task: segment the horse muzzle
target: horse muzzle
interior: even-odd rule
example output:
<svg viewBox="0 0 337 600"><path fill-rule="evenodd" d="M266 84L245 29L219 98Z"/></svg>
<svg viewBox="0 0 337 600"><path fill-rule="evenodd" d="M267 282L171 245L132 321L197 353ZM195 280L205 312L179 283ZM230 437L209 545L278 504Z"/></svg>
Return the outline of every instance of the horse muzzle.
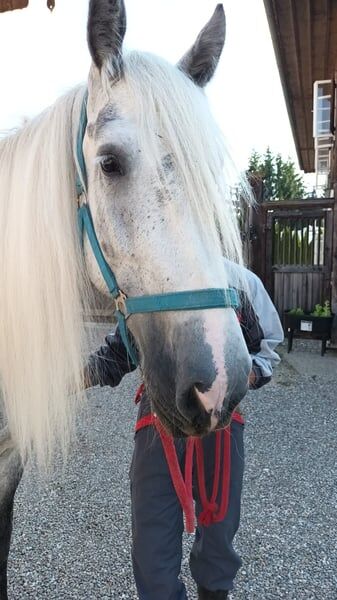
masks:
<svg viewBox="0 0 337 600"><path fill-rule="evenodd" d="M171 334L169 348L162 338L163 334L157 327L156 342L152 342L152 347L162 348L160 353L144 352L144 365L145 383L154 410L167 429L175 435L203 436L216 428L226 426L230 420L232 413L237 405L247 392L251 361L238 324L233 320L235 326L226 344L225 336L220 333L221 352L216 350L207 340L204 320L193 317L176 325ZM216 360L220 354L222 360Z"/></svg>

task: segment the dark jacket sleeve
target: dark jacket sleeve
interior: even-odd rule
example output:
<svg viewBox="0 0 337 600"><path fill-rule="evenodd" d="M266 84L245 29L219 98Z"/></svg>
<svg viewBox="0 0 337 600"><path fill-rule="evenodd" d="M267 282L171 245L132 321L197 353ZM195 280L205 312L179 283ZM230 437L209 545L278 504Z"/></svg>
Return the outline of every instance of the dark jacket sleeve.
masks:
<svg viewBox="0 0 337 600"><path fill-rule="evenodd" d="M128 373L132 372L136 368L133 364L127 353L126 349L120 335L118 327L115 332L108 335L105 339L106 344L100 347L100 349L90 355L85 371L85 379L88 387L97 385L114 387L118 385L124 376Z"/></svg>
<svg viewBox="0 0 337 600"><path fill-rule="evenodd" d="M260 324L259 318L254 309L246 294L242 291L241 296L241 310L239 316L242 332L249 352L252 358L252 369L255 375L255 381L253 385L251 385L251 389L257 389L270 382L271 376L263 374L262 370L254 359L256 354L257 356L261 350L261 343L264 338L264 333Z"/></svg>

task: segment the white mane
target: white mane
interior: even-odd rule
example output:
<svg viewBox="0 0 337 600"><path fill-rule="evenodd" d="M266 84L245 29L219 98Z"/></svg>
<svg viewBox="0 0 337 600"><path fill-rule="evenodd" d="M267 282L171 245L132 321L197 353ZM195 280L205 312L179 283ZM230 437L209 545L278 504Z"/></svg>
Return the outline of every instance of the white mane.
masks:
<svg viewBox="0 0 337 600"><path fill-rule="evenodd" d="M0 142L0 387L3 393L5 412L13 438L24 458L34 450L40 463L48 462L56 443L65 449L70 434L75 405L81 392L84 341L83 306L86 302L89 288L83 274L80 245L77 232L74 150L84 87L75 89L59 100L55 105L18 132ZM230 201L224 177L219 179L225 152L219 131L211 118L204 94L178 70L157 57L133 52L125 56L124 71L127 85L137 107L138 127L142 145L160 164L160 157L156 155L159 116L160 135L164 136L185 184L185 188L208 242L213 242L216 256L222 254L236 262L241 262L241 245L234 211ZM114 95L108 75L103 73L102 80L110 97Z"/></svg>
<svg viewBox="0 0 337 600"><path fill-rule="evenodd" d="M77 88L62 98L52 107L12 136L0 142L0 365L0 386L3 394L5 410L11 433L24 458L33 448L40 462L48 462L56 441L64 448L68 440L75 403L82 385L82 343L84 338L82 308L86 288L81 272L81 260L76 223L75 169L73 155L73 143L84 89Z"/></svg>

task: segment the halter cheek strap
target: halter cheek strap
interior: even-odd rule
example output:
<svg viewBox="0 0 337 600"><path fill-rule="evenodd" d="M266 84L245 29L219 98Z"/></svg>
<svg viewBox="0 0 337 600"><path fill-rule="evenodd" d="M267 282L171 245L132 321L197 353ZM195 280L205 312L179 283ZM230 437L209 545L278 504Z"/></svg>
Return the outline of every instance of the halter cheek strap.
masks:
<svg viewBox="0 0 337 600"><path fill-rule="evenodd" d="M83 151L83 141L87 124L87 92L83 100L77 137L76 152L77 165L76 182L76 189L79 202L78 215L78 220L81 243L84 243L84 233L87 236L97 263L107 287L115 302L114 316L117 320L123 342L134 365L138 366L138 359L137 354L129 339L126 320L130 316L134 314L175 311L185 311L221 308L229 308L238 309L240 305L239 294L235 288L213 288L175 292L135 297L127 297L120 288L114 273L106 260L96 234L90 208L86 200L81 206L80 199L86 196L87 184L87 174Z"/></svg>
<svg viewBox="0 0 337 600"><path fill-rule="evenodd" d="M126 304L127 299L119 287L115 276L105 258L97 237L94 227L91 213L88 204L86 203L78 208L78 221L81 243L84 244L84 234L86 233L97 263L109 291L115 302L114 315L117 320L122 340L126 348L132 362L136 367L138 364L138 359L137 354L129 338L127 328L126 321L127 315L125 311L127 308Z"/></svg>
<svg viewBox="0 0 337 600"><path fill-rule="evenodd" d="M76 186L77 198L80 199L82 195L86 194L87 186L87 174L83 151L83 142L86 130L87 124L87 109L88 91L86 91L83 98L80 115L80 119L77 133L76 144L76 158L77 162L76 179Z"/></svg>

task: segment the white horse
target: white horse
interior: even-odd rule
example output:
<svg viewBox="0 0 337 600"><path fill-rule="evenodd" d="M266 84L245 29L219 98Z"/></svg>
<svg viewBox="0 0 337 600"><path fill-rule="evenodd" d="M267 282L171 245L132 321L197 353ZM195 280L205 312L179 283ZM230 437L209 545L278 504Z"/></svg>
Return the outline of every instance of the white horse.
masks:
<svg viewBox="0 0 337 600"><path fill-rule="evenodd" d="M203 89L213 75L225 41L225 18L221 4L177 67L152 55L135 52L124 54L121 49L126 26L124 0L90 0L87 40L93 61L87 87L77 87L17 133L0 142L0 378L6 427L0 438L0 599L6 598L6 570L13 499L24 461L33 454L42 465L49 462L55 447L66 449L74 414L83 385L83 357L87 353L83 315L89 300L89 279L104 294L106 287L88 243L81 247L76 220L77 204L75 185L77 166L76 140L82 106L86 91L88 124L82 144L88 178L86 199L90 207L100 245L123 290L130 296L229 286L222 256L241 262L241 247L234 209L227 197L223 171L225 156L220 133L212 118ZM234 309L221 309L135 315L127 321L139 351L142 374L155 410L169 429L186 434L203 434L229 419L233 408L246 392L250 361Z"/></svg>

